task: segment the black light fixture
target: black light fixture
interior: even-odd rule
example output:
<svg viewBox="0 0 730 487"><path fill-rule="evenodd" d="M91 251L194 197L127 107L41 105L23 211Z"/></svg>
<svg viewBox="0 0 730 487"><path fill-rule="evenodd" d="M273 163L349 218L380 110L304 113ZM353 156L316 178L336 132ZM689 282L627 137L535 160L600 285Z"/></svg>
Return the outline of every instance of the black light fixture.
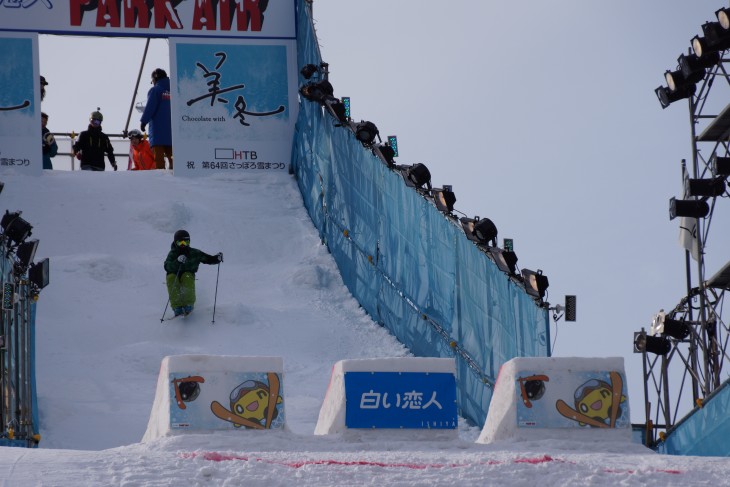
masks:
<svg viewBox="0 0 730 487"><path fill-rule="evenodd" d="M695 54L687 55L683 54L678 57L678 64L681 71L686 78L696 79L696 83L703 78L706 73L706 69L711 67L719 63L721 57L719 52L712 52L700 58Z"/></svg>
<svg viewBox="0 0 730 487"><path fill-rule="evenodd" d="M34 261L35 255L39 242L37 239L32 239L26 241L19 245L16 252L16 256L18 260L18 264L22 271L28 268L29 265Z"/></svg>
<svg viewBox="0 0 730 487"><path fill-rule="evenodd" d="M509 275L517 275L516 266L518 258L514 251L504 250L497 247L488 247L488 252L499 269Z"/></svg>
<svg viewBox="0 0 730 487"><path fill-rule="evenodd" d="M345 124L349 121L346 108L342 101L332 96L327 96L329 97L325 97L325 105L332 115L339 121L341 125Z"/></svg>
<svg viewBox="0 0 730 487"><path fill-rule="evenodd" d="M300 71L301 75L306 79L310 79L315 73L319 72L319 67L313 64L308 64L304 66L303 66L301 70Z"/></svg>
<svg viewBox="0 0 730 487"><path fill-rule="evenodd" d="M425 186L430 190L431 188L431 174L427 167L424 164L418 163L411 166L407 166L403 169L402 174L408 186L421 189Z"/></svg>
<svg viewBox="0 0 730 487"><path fill-rule="evenodd" d="M712 179L686 179L685 184L685 194L689 196L714 197L722 195L725 191L725 182L723 177L717 177Z"/></svg>
<svg viewBox="0 0 730 487"><path fill-rule="evenodd" d="M721 176L725 177L730 176L730 157L721 157L714 155L710 161L712 173L716 176Z"/></svg>
<svg viewBox="0 0 730 487"><path fill-rule="evenodd" d="M701 58L713 52L722 51L730 48L730 32L722 26L720 22L707 22L702 25L703 36L695 36L691 42L692 48L695 54Z"/></svg>
<svg viewBox="0 0 730 487"><path fill-rule="evenodd" d="M49 283L49 259L47 258L39 262L34 264L29 268L28 273L29 278L30 282L36 286L39 290L45 288Z"/></svg>
<svg viewBox="0 0 730 487"><path fill-rule="evenodd" d="M356 124L354 128L355 135L358 141L360 141L364 146L368 147L374 144L376 137L380 134L375 124L369 121L362 121Z"/></svg>
<svg viewBox="0 0 730 487"><path fill-rule="evenodd" d="M533 271L528 269L522 269L521 273L522 273L525 289L531 296L543 299L546 291L549 286L548 278L542 272L542 270Z"/></svg>
<svg viewBox="0 0 730 487"><path fill-rule="evenodd" d="M721 27L726 30L730 29L730 9L726 8L721 8L715 12L715 14Z"/></svg>
<svg viewBox="0 0 730 487"><path fill-rule="evenodd" d="M431 194L435 204L438 209L443 212L449 214L453 212L455 202L457 201L451 185L444 185L443 188L431 188Z"/></svg>
<svg viewBox="0 0 730 487"><path fill-rule="evenodd" d="M9 240L18 244L22 243L25 239L31 235L32 225L20 217L21 211L10 213L7 209L5 214L0 221L0 227L2 227L3 233Z"/></svg>
<svg viewBox="0 0 730 487"><path fill-rule="evenodd" d="M484 218L475 223L473 232L480 244L487 245L491 243L492 248L497 246L497 237L498 233L496 225L488 218Z"/></svg>
<svg viewBox="0 0 730 487"><path fill-rule="evenodd" d="M320 81L307 83L301 87L299 91L302 96L306 99L323 105L328 98L333 96L333 87L329 81L325 79Z"/></svg>
<svg viewBox="0 0 730 487"><path fill-rule="evenodd" d="M706 71L702 69L698 71L694 71L687 75L680 69L675 71L671 71L667 70L665 73L665 79L670 92L685 91L689 89L693 91L690 85L693 85L704 78Z"/></svg>
<svg viewBox="0 0 730 487"><path fill-rule="evenodd" d="M634 333L634 353L652 353L656 355L667 355L671 349L671 343L669 339L665 337L652 336L645 334L647 333L643 331Z"/></svg>
<svg viewBox="0 0 730 487"><path fill-rule="evenodd" d="M679 100L688 98L694 94L696 90L696 85L690 83L680 90L672 91L668 87L661 86L655 89L655 93L657 96L663 109L668 107L672 103Z"/></svg>
<svg viewBox="0 0 730 487"><path fill-rule="evenodd" d="M478 215L473 218L464 217L460 218L460 222L465 233L468 239L482 245L487 246L492 242L492 247L496 247L497 229L495 224L488 218L481 219Z"/></svg>
<svg viewBox="0 0 730 487"><path fill-rule="evenodd" d="M674 338L678 340L683 340L689 336L691 332L690 326L685 321L677 320L665 317L663 321L663 334Z"/></svg>
<svg viewBox="0 0 730 487"><path fill-rule="evenodd" d="M379 144L373 147L373 150L380 159L389 166L395 166L394 156L395 158L395 152L393 148L387 143L382 143L384 144Z"/></svg>
<svg viewBox="0 0 730 487"><path fill-rule="evenodd" d="M707 202L703 200L679 200L674 197L670 199L669 209L670 221L677 217L705 218L709 213L709 206Z"/></svg>

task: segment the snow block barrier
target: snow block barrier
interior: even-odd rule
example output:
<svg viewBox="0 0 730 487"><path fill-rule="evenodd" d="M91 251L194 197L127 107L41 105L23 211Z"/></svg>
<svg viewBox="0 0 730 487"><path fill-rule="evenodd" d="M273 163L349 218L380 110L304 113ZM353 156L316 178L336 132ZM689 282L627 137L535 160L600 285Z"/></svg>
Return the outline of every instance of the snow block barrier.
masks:
<svg viewBox="0 0 730 487"><path fill-rule="evenodd" d="M631 441L631 427L623 358L516 358L508 361L501 367L486 422L476 443L490 443L502 440L539 440L546 439Z"/></svg>
<svg viewBox="0 0 730 487"><path fill-rule="evenodd" d="M158 379L155 398L143 442L170 435L223 430L250 430L283 429L285 425L283 383L283 359L279 357L255 357L188 355L166 356L162 361Z"/></svg>
<svg viewBox="0 0 730 487"><path fill-rule="evenodd" d="M403 358L358 359L339 361L334 365L330 381L315 430L315 435L341 435L345 438L360 438L363 434L396 439L449 439L457 437L456 371L454 359L409 357Z"/></svg>

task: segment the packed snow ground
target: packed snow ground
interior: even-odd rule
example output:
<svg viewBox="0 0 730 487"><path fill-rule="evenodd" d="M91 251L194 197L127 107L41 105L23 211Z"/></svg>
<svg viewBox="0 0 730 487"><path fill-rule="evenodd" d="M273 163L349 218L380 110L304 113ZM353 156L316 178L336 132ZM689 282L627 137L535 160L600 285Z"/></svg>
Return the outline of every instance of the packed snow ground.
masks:
<svg viewBox="0 0 730 487"><path fill-rule="evenodd" d="M0 209L19 210L34 227L32 237L41 240L36 259L51 258L51 285L41 292L37 317L37 384L42 438L39 449L0 448L0 486L201 485L231 486L440 485L724 485L730 473L730 462L723 458L674 457L658 455L639 445L622 443L546 441L475 444L479 430L462 422L457 440L443 442L403 441L363 434L358 440L312 435L334 362L348 358L408 356L408 351L383 328L372 322L348 293L331 258L306 214L294 179L285 173L258 173L216 175L203 179L174 178L168 171L102 173L47 171L39 178L0 173L4 185ZM181 436L140 443L148 422L161 358L179 354L283 356L287 431L241 431ZM160 323L167 298L162 265L175 231L183 227L191 233L193 246L210 253L223 252L226 260L219 267L202 265L197 277L197 306L191 317Z"/></svg>

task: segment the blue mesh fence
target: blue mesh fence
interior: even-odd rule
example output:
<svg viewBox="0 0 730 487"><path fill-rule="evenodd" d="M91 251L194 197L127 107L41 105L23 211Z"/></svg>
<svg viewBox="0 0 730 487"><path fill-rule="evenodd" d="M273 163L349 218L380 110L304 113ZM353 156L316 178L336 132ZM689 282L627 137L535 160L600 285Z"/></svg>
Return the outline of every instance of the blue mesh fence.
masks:
<svg viewBox="0 0 730 487"><path fill-rule="evenodd" d="M517 356L549 356L549 312L527 294L521 284L500 270L487 254L466 237L459 222L438 210L430 198L405 184L400 172L385 164L357 140L348 125L343 125L319 104L302 98L291 163L307 210L338 265L344 282L352 294L375 321L385 326L417 356L455 357L457 366L457 397L462 414L480 426L484 423L495 380L502 363ZM307 2L300 0L297 5L299 67L309 64L319 65L322 61ZM300 85L309 82L301 76Z"/></svg>

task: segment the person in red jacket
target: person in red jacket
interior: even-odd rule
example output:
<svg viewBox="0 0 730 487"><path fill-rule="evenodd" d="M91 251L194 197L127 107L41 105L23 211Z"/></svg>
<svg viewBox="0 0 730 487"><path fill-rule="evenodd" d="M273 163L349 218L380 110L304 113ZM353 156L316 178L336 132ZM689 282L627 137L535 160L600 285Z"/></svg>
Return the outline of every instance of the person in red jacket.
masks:
<svg viewBox="0 0 730 487"><path fill-rule="evenodd" d="M130 141L130 164L128 168L130 170L148 170L155 169L155 161L149 143L138 129L132 129L128 134Z"/></svg>

